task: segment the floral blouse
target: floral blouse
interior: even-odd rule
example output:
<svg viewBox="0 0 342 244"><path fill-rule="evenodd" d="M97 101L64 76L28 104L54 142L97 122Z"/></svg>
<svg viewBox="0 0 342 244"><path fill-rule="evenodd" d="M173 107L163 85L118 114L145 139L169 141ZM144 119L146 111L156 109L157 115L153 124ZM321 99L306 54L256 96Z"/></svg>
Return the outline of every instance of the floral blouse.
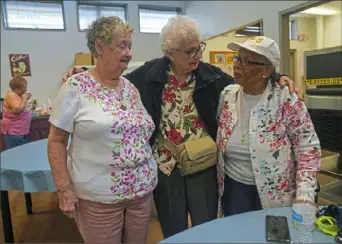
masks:
<svg viewBox="0 0 342 244"><path fill-rule="evenodd" d="M55 126L71 133L71 143L69 149L68 169L73 185L74 191L79 198L103 203L115 203L142 197L152 191L157 184L156 163L152 156L152 151L148 141L155 128L153 121L143 106L138 91L131 82L121 76L120 80L122 87L122 101L114 90L103 86L86 71L72 76L61 88L55 100L50 118L50 122Z"/></svg>
<svg viewBox="0 0 342 244"><path fill-rule="evenodd" d="M160 130L163 136L176 145L186 142L188 140L195 140L203 137L207 135L203 121L199 118L197 110L193 101L193 94L196 82L194 75L190 75L187 80L182 84L178 83L175 76L170 67L168 73L169 82L165 86L162 93L162 116L160 126ZM160 170L167 175L170 175L177 163L171 152L165 148L156 141L155 145L153 147L153 152L154 156L157 161Z"/></svg>
<svg viewBox="0 0 342 244"><path fill-rule="evenodd" d="M248 139L252 166L258 191L263 208L290 206L300 189L308 190L313 192L316 188L316 175L320 168L321 154L320 143L315 131L309 114L304 103L298 99L295 95L290 94L287 88L282 89L269 83L259 102L251 111L250 115ZM217 165L219 192L220 199L224 191L224 153L226 149L226 145L231 135L232 131L238 120L239 102L239 96L241 96L243 91L239 85L232 85L225 88L221 95L219 111L219 125L217 141L219 149L219 161Z"/></svg>

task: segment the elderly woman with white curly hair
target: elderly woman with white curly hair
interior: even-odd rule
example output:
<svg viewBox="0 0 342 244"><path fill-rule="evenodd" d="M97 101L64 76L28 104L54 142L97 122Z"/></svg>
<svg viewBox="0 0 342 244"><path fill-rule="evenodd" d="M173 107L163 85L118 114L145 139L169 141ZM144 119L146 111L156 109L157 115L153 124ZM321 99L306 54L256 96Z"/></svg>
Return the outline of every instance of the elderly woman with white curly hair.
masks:
<svg viewBox="0 0 342 244"><path fill-rule="evenodd" d="M75 219L85 243L104 243L108 244L123 243L146 243L149 217L151 209L152 192L157 183L157 166L153 156L149 140L155 128L153 121L141 102L139 92L133 84L121 75L131 59L131 40L133 29L117 17L103 17L93 22L87 33L87 44L92 55L97 57L97 63L95 68L72 76L62 86L56 98L50 118L51 126L48 142L48 155L59 199L60 208L68 216ZM71 137L71 145L67 151L69 134ZM67 163L67 152L70 157Z"/></svg>
<svg viewBox="0 0 342 244"><path fill-rule="evenodd" d="M186 16L177 16L170 19L160 34L161 48L165 56L147 62L142 66L125 76L129 80L138 88L144 105L154 121L156 129L150 140L150 144L153 148L153 153L158 165L158 184L154 192L154 198L158 215L165 239L188 228L188 213L190 214L192 227L217 218L217 204L218 196L216 170L216 153L217 149L215 143L218 126L216 118L220 94L224 87L233 83L233 78L225 73L217 67L201 61L202 55L206 45L201 39L198 24ZM294 82L282 76L282 84L288 83L292 87ZM71 70L71 72L80 72L80 70Z"/></svg>

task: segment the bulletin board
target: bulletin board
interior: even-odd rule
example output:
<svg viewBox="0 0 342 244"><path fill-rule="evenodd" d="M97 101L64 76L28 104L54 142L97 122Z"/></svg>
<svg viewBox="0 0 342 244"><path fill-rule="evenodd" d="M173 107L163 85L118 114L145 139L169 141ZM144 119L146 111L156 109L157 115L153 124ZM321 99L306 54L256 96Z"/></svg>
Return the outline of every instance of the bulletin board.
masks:
<svg viewBox="0 0 342 244"><path fill-rule="evenodd" d="M233 56L236 55L236 52L232 51L211 51L209 52L210 56L210 64L212 64L216 66L221 68L224 72L232 76L233 74Z"/></svg>

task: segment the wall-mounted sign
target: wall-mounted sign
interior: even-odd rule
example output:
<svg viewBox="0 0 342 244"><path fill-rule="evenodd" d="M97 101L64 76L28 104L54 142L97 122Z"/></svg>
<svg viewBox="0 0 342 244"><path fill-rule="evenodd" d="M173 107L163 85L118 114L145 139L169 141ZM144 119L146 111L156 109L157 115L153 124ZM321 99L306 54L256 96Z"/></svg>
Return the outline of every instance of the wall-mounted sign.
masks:
<svg viewBox="0 0 342 244"><path fill-rule="evenodd" d="M233 58L236 53L235 51L210 51L210 63L216 66L221 68L221 70L230 75L233 76Z"/></svg>
<svg viewBox="0 0 342 244"><path fill-rule="evenodd" d="M231 51L210 51L210 63L213 64L233 64L233 57L236 53L237 52Z"/></svg>
<svg viewBox="0 0 342 244"><path fill-rule="evenodd" d="M21 76L31 76L31 71L29 55L27 54L9 54L10 67L12 76L13 77L20 75Z"/></svg>

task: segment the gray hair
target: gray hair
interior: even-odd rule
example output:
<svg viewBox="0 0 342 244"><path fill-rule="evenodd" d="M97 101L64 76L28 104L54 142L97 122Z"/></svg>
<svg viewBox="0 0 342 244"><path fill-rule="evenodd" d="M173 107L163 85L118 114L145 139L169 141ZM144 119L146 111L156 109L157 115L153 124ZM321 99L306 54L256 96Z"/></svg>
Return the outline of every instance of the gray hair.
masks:
<svg viewBox="0 0 342 244"><path fill-rule="evenodd" d="M188 43L192 40L196 39L200 39L200 34L199 25L193 20L186 16L179 15L169 19L167 23L163 28L160 34L160 38L161 48L164 54L168 51L174 49L180 48Z"/></svg>
<svg viewBox="0 0 342 244"><path fill-rule="evenodd" d="M110 16L112 17L102 17L92 22L87 31L86 35L87 41L87 45L92 55L93 56L97 58L98 54L95 47L95 41L98 39L102 41L105 45L109 45L112 41L115 34L119 29L129 33L133 33L133 28L129 25L124 23L119 17L115 16Z"/></svg>

